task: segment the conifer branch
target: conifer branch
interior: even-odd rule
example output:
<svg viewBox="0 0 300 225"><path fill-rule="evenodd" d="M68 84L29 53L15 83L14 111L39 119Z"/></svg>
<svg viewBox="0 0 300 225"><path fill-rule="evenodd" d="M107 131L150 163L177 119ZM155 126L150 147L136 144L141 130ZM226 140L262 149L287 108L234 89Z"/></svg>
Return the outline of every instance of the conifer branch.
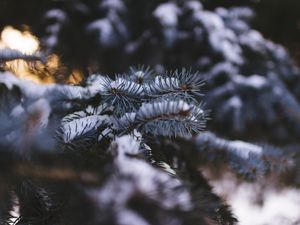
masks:
<svg viewBox="0 0 300 225"><path fill-rule="evenodd" d="M206 159L203 160L211 163L224 160L231 166L233 170L245 177L249 179L256 179L272 173L282 174L290 170L294 167L294 159L290 156L286 156L282 150L269 146L265 146L257 145L237 140L233 141L222 139L218 137L212 133L208 132L203 132L197 136L195 142L197 147L197 151Z"/></svg>

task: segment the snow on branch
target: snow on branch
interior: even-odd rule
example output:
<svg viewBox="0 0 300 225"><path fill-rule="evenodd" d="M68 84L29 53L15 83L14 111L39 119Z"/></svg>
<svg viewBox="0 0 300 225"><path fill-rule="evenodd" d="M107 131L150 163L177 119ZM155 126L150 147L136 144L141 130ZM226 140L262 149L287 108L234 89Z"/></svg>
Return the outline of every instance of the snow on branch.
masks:
<svg viewBox="0 0 300 225"><path fill-rule="evenodd" d="M16 60L20 59L26 61L40 61L44 62L45 61L44 57L40 54L39 53L29 54L23 53L19 51L14 49L5 48L0 50L0 63L8 62L9 61Z"/></svg>
<svg viewBox="0 0 300 225"><path fill-rule="evenodd" d="M229 163L234 170L238 173L250 179L255 179L260 176L263 176L270 173L282 173L292 168L294 165L292 158L285 155L283 151L274 147L268 146L264 146L253 144L238 140L232 141L220 138L210 132L203 132L197 136L195 142L197 147L197 151L205 158L209 161L221 160Z"/></svg>
<svg viewBox="0 0 300 225"><path fill-rule="evenodd" d="M206 118L206 113L201 106L197 106L189 104L182 100L174 101L157 101L146 103L141 106L137 112L133 113L126 114L119 119L114 120L117 128L115 129L120 130L127 130L136 129L140 131L144 134L150 134L156 136L165 136L172 137L181 136L185 137L190 136L195 133L202 131L205 126Z"/></svg>

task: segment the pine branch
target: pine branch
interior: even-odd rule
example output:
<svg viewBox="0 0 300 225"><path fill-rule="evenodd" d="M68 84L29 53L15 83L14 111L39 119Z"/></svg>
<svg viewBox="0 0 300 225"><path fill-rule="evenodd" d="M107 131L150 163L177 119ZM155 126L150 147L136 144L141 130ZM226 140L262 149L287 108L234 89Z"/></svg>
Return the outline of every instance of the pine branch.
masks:
<svg viewBox="0 0 300 225"><path fill-rule="evenodd" d="M235 220L226 206L211 190L199 173L199 163L209 163L214 166L218 160L227 162L238 173L249 178L255 178L273 173L281 173L292 168L296 170L295 164L288 154L274 147L222 139L208 132L198 134L205 125L206 114L201 103L202 73L207 79L207 102L213 113L212 129L227 136L266 140L283 144L299 141L299 70L293 63L286 50L266 39L258 31L252 30L249 21L254 14L250 9L240 8L205 10L199 1L138 1L109 0L73 1L62 0L43 8L40 30L34 23L31 30L36 30L47 53L58 52L71 68L89 69L93 72L106 72L125 71L129 65L140 61L151 64L160 74L156 74L146 67L132 68L128 76L117 76L113 79L105 76L93 76L88 79L86 86L49 85L43 86L15 79L0 73L1 138L19 148L13 149L18 155L23 147L14 138L33 141L26 147L30 154L20 156L27 166L19 167L12 189L19 190L21 219L18 224L113 224L155 224L160 225L183 224L235 224ZM61 129L59 145L48 147L53 151L80 158L73 171L68 168L46 168L35 165L42 161L31 148L44 149L39 145L32 144L37 138L44 142L51 138L44 133L58 122ZM196 144L197 148L188 145L179 147L175 153L180 155L166 154L161 146L147 148L147 143L153 140L157 144L161 136L171 137L170 142L175 145L174 137L181 136L190 137L198 133L197 139L188 139L190 144ZM98 175L106 178L93 187L82 181L82 168L89 167L91 163ZM188 65L202 72L196 74L186 70L167 74L166 69ZM24 61L34 59L13 53L3 60L20 58ZM101 157L106 159L111 157L112 161L107 160L108 168L99 168ZM154 152L164 154L164 160L153 162L156 158ZM11 165L0 158L2 168L9 169ZM12 171L0 170L0 175L6 178ZM14 15L5 19L12 20L12 24L18 24ZM145 162L146 156L153 165L162 164L155 168ZM164 167L177 173L166 173ZM135 137L136 131L142 133L140 138ZM42 135L32 135L35 130ZM28 182L33 177L39 179ZM77 196L70 201L69 196ZM277 77L271 79L271 74Z"/></svg>
<svg viewBox="0 0 300 225"><path fill-rule="evenodd" d="M129 111L136 110L138 104L140 99L143 95L143 87L139 84L126 79L120 76L117 76L115 80L116 81L113 81L109 78L108 77L104 79L102 85L103 87L101 93L101 97L102 95L106 103L111 103L114 107L116 111L114 112L117 114L122 114L125 112Z"/></svg>
<svg viewBox="0 0 300 225"><path fill-rule="evenodd" d="M6 48L0 50L0 63L2 63L15 60L33 61L38 61L45 62L45 61L44 57L40 54L39 53L29 54L23 53L17 50Z"/></svg>
<svg viewBox="0 0 300 225"><path fill-rule="evenodd" d="M136 129L145 134L150 134L154 136L166 136L170 137L183 136L189 136L194 133L198 133L204 128L206 119L206 113L201 106L197 107L189 104L181 100L175 101L156 101L144 104L140 107L138 111L134 113L126 114L119 119L115 119L116 130L123 131L127 131L131 130Z"/></svg>
<svg viewBox="0 0 300 225"><path fill-rule="evenodd" d="M191 70L182 69L181 72L176 71L170 74L165 74L161 76L156 76L154 81L145 86L145 91L147 96L151 98L163 98L170 97L182 99L191 102L197 102L196 97L203 96L200 92L200 90L204 83L202 77L197 72L192 74Z"/></svg>
<svg viewBox="0 0 300 225"><path fill-rule="evenodd" d="M256 179L271 173L275 173L282 174L287 171L292 169L294 165L292 157L285 156L283 152L273 147L267 146L262 146L249 143L241 141L228 141L228 140L219 138L215 135L209 132L203 132L197 136L196 141L197 151L204 157L207 162L213 163L213 161L221 160L225 160L237 173L242 175L250 179Z"/></svg>
<svg viewBox="0 0 300 225"><path fill-rule="evenodd" d="M135 82L139 84L143 84L147 83L151 81L155 75L154 71L149 67L151 66L139 65L141 66L134 67L130 67L130 73L129 71L130 77L130 79Z"/></svg>

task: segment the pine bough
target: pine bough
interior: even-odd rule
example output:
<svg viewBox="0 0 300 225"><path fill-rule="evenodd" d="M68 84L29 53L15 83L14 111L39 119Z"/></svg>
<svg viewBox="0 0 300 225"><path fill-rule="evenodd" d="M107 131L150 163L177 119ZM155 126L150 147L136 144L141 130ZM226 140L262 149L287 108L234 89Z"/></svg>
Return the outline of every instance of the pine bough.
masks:
<svg viewBox="0 0 300 225"><path fill-rule="evenodd" d="M251 144L239 141L229 141L219 138L208 132L201 132L204 128L208 115L201 101L202 76L185 69L157 75L148 68L133 68L127 76L117 76L113 79L100 75L94 75L89 78L85 86L51 85L39 85L20 80L8 73L2 73L0 77L1 128L0 169L1 188L0 220L2 224L7 224L12 218L10 211L18 204L20 216L15 224L117 224L160 224L164 225L183 224L219 225L236 224L236 220L225 203L215 195L199 171L199 167L227 161L234 171L246 178L253 179L275 171L281 173L294 168L293 160L282 153L280 149Z"/></svg>

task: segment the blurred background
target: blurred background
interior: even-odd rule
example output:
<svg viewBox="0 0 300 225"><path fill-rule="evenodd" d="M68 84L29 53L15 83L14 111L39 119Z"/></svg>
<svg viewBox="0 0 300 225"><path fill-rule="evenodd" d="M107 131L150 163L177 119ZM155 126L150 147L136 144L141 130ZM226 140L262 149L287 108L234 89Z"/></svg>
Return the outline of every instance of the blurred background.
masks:
<svg viewBox="0 0 300 225"><path fill-rule="evenodd" d="M29 54L40 52L45 57L45 61L30 66L20 61L7 62L0 66L22 78L41 83L56 83L84 84L86 77L94 73L114 74L127 72L130 66L146 65L158 72L184 67L200 71L207 82L204 92L206 96L204 100L211 111L211 119L207 129L227 138L280 147L290 154L298 155L300 131L299 122L300 75L298 67L300 63L300 0L204 0L200 1L126 0L39 0L0 0L0 49L11 48ZM230 172L218 173L208 170L204 173L210 179L215 191L226 199L239 219L241 225L300 225L300 196L298 171L293 171L293 179L290 175L283 178L259 178L254 182L244 182ZM272 77L277 77L284 86L284 94L274 95L278 82L273 83ZM286 102L292 111L282 112ZM291 97L277 102L286 92Z"/></svg>

